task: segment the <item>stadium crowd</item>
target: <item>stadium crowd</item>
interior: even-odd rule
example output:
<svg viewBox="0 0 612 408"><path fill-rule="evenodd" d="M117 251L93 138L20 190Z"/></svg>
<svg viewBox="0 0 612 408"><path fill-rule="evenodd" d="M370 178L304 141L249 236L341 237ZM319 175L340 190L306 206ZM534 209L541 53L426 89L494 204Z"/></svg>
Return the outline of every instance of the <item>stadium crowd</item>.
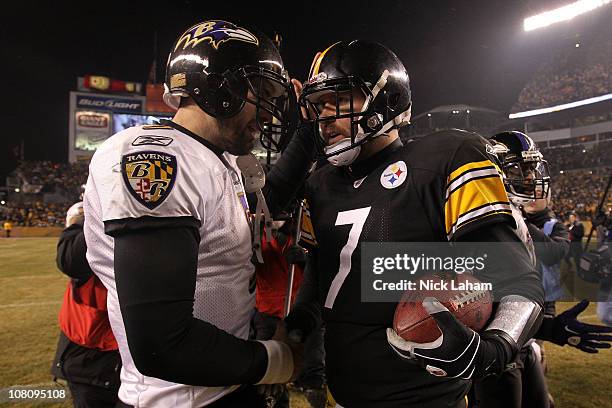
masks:
<svg viewBox="0 0 612 408"><path fill-rule="evenodd" d="M65 215L68 208L75 202L79 200L82 185L86 182L88 163L80 163L64 164L47 161L24 161L19 164L10 177L19 181L19 194L23 194L28 199L10 200L1 209L1 218L11 220L14 226L29 227L63 227L65 222ZM48 203L44 201L44 193L52 193L62 198L61 202Z"/></svg>
<svg viewBox="0 0 612 408"><path fill-rule="evenodd" d="M557 216L561 217L563 220L567 220L570 213L575 212L583 219L589 219L594 213L600 200L608 179L611 169L604 170L598 172L590 170L577 170L557 174L553 174L552 183L552 206Z"/></svg>
<svg viewBox="0 0 612 408"><path fill-rule="evenodd" d="M88 163L78 163L67 164L56 163L48 161L22 161L14 171L14 176L19 179L23 192L28 193L43 193L54 192L66 197L70 201L74 201L80 194L81 185L85 183L87 176Z"/></svg>
<svg viewBox="0 0 612 408"><path fill-rule="evenodd" d="M577 169L589 169L612 165L612 141L604 141L595 145L587 146L581 144L561 147L545 148L541 149L543 155L548 162L553 174L557 174L561 171Z"/></svg>
<svg viewBox="0 0 612 408"><path fill-rule="evenodd" d="M63 227L65 222L65 215L69 206L54 203L46 204L40 201L29 203L13 203L9 202L2 208L2 219L12 220L13 226L30 227Z"/></svg>
<svg viewBox="0 0 612 408"><path fill-rule="evenodd" d="M516 112L556 105L589 98L609 93L612 89L610 72L612 71L612 41L608 39L607 41L596 41L591 45L575 48L567 48L565 52L556 55L550 60L542 64L536 73L520 92L517 103L512 107L512 112Z"/></svg>

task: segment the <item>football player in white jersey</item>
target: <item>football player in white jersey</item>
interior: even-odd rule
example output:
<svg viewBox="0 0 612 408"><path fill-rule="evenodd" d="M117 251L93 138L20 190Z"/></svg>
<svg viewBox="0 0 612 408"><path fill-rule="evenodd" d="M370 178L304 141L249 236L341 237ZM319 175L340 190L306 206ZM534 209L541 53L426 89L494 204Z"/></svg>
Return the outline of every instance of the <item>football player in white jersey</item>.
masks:
<svg viewBox="0 0 612 408"><path fill-rule="evenodd" d="M125 407L257 407L253 384L283 383L292 378L299 365L299 347L289 342L280 327L273 341L247 341L251 315L254 305L254 268L251 263L252 247L249 211L236 157L249 153L258 137L269 147L278 146L288 132L289 101L293 91L278 50L265 35L225 21L215 20L202 22L185 31L174 44L168 59L164 100L178 110L173 120L154 125L129 128L109 138L97 151L92 159L85 197L87 257L92 268L108 289L108 313L123 361L119 397Z"/></svg>

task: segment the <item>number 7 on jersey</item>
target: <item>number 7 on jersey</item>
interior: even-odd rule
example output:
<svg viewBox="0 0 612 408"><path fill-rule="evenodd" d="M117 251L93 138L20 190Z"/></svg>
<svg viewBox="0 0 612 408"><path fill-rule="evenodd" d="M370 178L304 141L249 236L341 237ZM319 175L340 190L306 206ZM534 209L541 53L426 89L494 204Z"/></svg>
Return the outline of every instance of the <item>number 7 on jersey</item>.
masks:
<svg viewBox="0 0 612 408"><path fill-rule="evenodd" d="M337 295L347 276L351 269L351 261L352 255L358 243L363 228L372 206L347 211L343 211L338 213L335 226L346 225L352 225L347 242L340 252L339 270L332 282L325 302L325 307L332 308Z"/></svg>

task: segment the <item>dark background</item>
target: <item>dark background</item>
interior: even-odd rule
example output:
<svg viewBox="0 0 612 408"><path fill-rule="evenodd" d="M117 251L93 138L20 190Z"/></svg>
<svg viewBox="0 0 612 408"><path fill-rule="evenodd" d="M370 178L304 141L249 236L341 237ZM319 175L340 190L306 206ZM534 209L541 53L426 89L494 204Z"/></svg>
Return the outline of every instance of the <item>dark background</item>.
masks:
<svg viewBox="0 0 612 408"><path fill-rule="evenodd" d="M450 1L433 0L427 1L383 0L373 1L248 2L176 1L172 2L108 1L52 2L23 0L3 3L0 19L0 60L2 84L0 141L1 161L16 143L23 141L26 160L67 161L69 92L76 89L76 78L90 73L128 81L146 82L153 62L157 60L157 79L162 82L167 53L172 43L188 26L206 19L226 19L233 22L256 26L270 35L279 32L283 37L283 57L292 76L304 79L314 54L337 40L361 38L378 41L393 49L405 64L410 75L413 93L413 116L439 105L462 103L486 107L508 112L521 89L540 64L559 48L572 46L577 41L588 41L590 33L611 20L611 6L547 28L526 33L522 29L523 18L571 1L494 0Z"/></svg>

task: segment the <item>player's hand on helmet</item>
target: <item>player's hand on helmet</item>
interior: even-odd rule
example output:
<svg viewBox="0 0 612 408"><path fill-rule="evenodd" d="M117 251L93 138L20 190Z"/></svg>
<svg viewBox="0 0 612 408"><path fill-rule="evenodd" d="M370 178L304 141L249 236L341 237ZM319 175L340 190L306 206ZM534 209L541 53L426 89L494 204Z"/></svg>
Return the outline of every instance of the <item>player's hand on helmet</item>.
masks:
<svg viewBox="0 0 612 408"><path fill-rule="evenodd" d="M612 327L597 325L583 323L576 318L588 307L589 302L583 299L580 303L560 314L552 319L552 326L551 341L557 344L562 345L567 344L588 353L597 353L599 349L610 348L612 340Z"/></svg>
<svg viewBox="0 0 612 408"><path fill-rule="evenodd" d="M417 363L424 367L430 374L440 377L461 378L467 379L471 378L475 370L475 361L481 345L481 338L477 333L467 327L453 316L436 298L426 298L423 302L423 307L436 321L442 335L434 341L429 343L417 343L405 340L398 335L392 328L387 328L387 339L393 350L403 358Z"/></svg>
<svg viewBox="0 0 612 408"><path fill-rule="evenodd" d="M304 353L304 345L301 343L293 341L288 335L286 325L284 321L279 321L277 325L276 330L272 339L273 340L281 341L289 346L292 352L293 360L293 373L290 380L292 381L296 379L303 367Z"/></svg>
<svg viewBox="0 0 612 408"><path fill-rule="evenodd" d="M293 78L292 80L291 78L291 84L292 82L294 93L295 91L296 100L299 102L303 87L303 84L297 79ZM300 106L301 119L303 120L307 118L307 115L306 108L302 106Z"/></svg>

